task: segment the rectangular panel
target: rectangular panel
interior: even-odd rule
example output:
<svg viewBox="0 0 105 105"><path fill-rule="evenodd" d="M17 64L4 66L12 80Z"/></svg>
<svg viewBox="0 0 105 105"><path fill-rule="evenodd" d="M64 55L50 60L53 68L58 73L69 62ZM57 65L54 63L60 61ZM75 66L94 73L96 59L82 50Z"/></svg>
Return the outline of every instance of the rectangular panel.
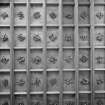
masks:
<svg viewBox="0 0 105 105"><path fill-rule="evenodd" d="M58 50L54 49L53 51L52 49L50 50L51 49L47 50L47 68L56 68L54 69L59 68L59 57Z"/></svg>
<svg viewBox="0 0 105 105"><path fill-rule="evenodd" d="M19 104L23 105L27 105L27 97L24 95L19 95L15 96L14 102L15 100L15 105L21 105Z"/></svg>
<svg viewBox="0 0 105 105"><path fill-rule="evenodd" d="M74 46L74 28L70 28L72 27L68 28L63 28L63 46L66 47Z"/></svg>
<svg viewBox="0 0 105 105"><path fill-rule="evenodd" d="M63 52L63 65L64 69L70 69L74 68L74 52L75 54L74 50L70 49L71 50L67 49L64 49Z"/></svg>
<svg viewBox="0 0 105 105"><path fill-rule="evenodd" d="M105 54L103 53L105 53L104 49L96 49L95 52L95 59L94 57L95 63L95 68L104 68L105 66L104 67L105 61Z"/></svg>
<svg viewBox="0 0 105 105"><path fill-rule="evenodd" d="M15 45L13 46L20 47L26 47L27 36L27 32L26 28L15 28L14 32L15 34Z"/></svg>
<svg viewBox="0 0 105 105"><path fill-rule="evenodd" d="M90 66L90 49L80 49L79 52L79 67L82 68L89 68Z"/></svg>
<svg viewBox="0 0 105 105"><path fill-rule="evenodd" d="M31 105L44 105L43 95L37 95L39 94L35 95L31 95Z"/></svg>
<svg viewBox="0 0 105 105"><path fill-rule="evenodd" d="M9 5L1 5L0 8L0 25L10 25L10 15L11 13Z"/></svg>
<svg viewBox="0 0 105 105"><path fill-rule="evenodd" d="M0 96L0 105L10 105L10 97L8 96Z"/></svg>
<svg viewBox="0 0 105 105"><path fill-rule="evenodd" d="M60 42L60 38L59 29L55 27L56 28L48 28L47 31L47 46L50 47L59 47Z"/></svg>
<svg viewBox="0 0 105 105"><path fill-rule="evenodd" d="M79 46L89 46L90 44L90 32L89 28L79 28Z"/></svg>
<svg viewBox="0 0 105 105"><path fill-rule="evenodd" d="M42 28L31 28L31 47L42 47L44 43L43 42L44 37L43 34Z"/></svg>
<svg viewBox="0 0 105 105"><path fill-rule="evenodd" d="M98 46L104 46L105 44L105 40L104 42L105 38L104 34L105 36L105 30L104 32L105 29L100 27L96 28L95 29L95 33L94 31L95 37L95 45Z"/></svg>
<svg viewBox="0 0 105 105"><path fill-rule="evenodd" d="M79 81L78 79L79 85L79 90L82 91L90 91L91 89L91 74L90 73L92 72L88 71L80 71L79 74Z"/></svg>
<svg viewBox="0 0 105 105"><path fill-rule="evenodd" d="M0 50L0 69L10 69L11 65L10 64L10 51L8 50Z"/></svg>
<svg viewBox="0 0 105 105"><path fill-rule="evenodd" d="M48 6L46 7L47 9L47 24L50 25L58 25L59 21L58 22L59 17L58 6Z"/></svg>
<svg viewBox="0 0 105 105"><path fill-rule="evenodd" d="M27 80L26 73L22 72L24 73L18 72L16 73L15 74L15 79L14 77L15 81L14 86L15 84L14 88L15 86L15 92L26 92L27 90Z"/></svg>
<svg viewBox="0 0 105 105"><path fill-rule="evenodd" d="M94 0L95 3L101 3L105 2L105 0Z"/></svg>
<svg viewBox="0 0 105 105"><path fill-rule="evenodd" d="M47 95L47 105L59 105L59 95L55 94L57 95L54 94L50 94L52 95Z"/></svg>
<svg viewBox="0 0 105 105"><path fill-rule="evenodd" d="M59 0L48 0L45 2L50 3L59 3Z"/></svg>
<svg viewBox="0 0 105 105"><path fill-rule="evenodd" d="M63 97L63 105L75 105L76 101L75 103L75 94L64 94Z"/></svg>
<svg viewBox="0 0 105 105"><path fill-rule="evenodd" d="M94 10L95 8L94 13L94 19L95 17L94 22L96 24L104 24L104 17L105 19L104 12L104 6L95 6Z"/></svg>
<svg viewBox="0 0 105 105"><path fill-rule="evenodd" d="M98 93L100 94L95 94L95 105L100 105L100 104L104 105L105 103L105 94Z"/></svg>
<svg viewBox="0 0 105 105"><path fill-rule="evenodd" d="M27 10L26 12L27 8L26 10L26 5L15 5L14 12L15 19L14 17L15 21L14 19L15 23L14 24L19 26L23 26L26 25L27 21L26 23L27 19Z"/></svg>
<svg viewBox="0 0 105 105"><path fill-rule="evenodd" d="M35 49L31 50L31 56L30 61L31 65L31 69L41 69L45 66L44 65L43 57L42 52L43 54L42 50L33 50Z"/></svg>
<svg viewBox="0 0 105 105"><path fill-rule="evenodd" d="M92 0L78 0L79 3L88 3Z"/></svg>
<svg viewBox="0 0 105 105"><path fill-rule="evenodd" d="M8 28L0 28L0 47L6 48L4 47L10 47L11 42L11 38L10 29Z"/></svg>
<svg viewBox="0 0 105 105"><path fill-rule="evenodd" d="M14 3L26 3L28 1L26 0L14 0Z"/></svg>
<svg viewBox="0 0 105 105"><path fill-rule="evenodd" d="M80 11L78 11L79 15L78 17L80 18L78 20L79 24L89 24L90 22L90 15L89 10L90 12L89 6L79 6L78 10Z"/></svg>
<svg viewBox="0 0 105 105"><path fill-rule="evenodd" d="M8 73L0 73L0 92L10 92L10 86L11 88L10 83L10 74Z"/></svg>
<svg viewBox="0 0 105 105"><path fill-rule="evenodd" d="M38 25L43 25L44 20L42 19L44 19L43 8L41 5L31 5L31 9L30 13L31 11L30 17L31 25L35 26Z"/></svg>
<svg viewBox="0 0 105 105"><path fill-rule="evenodd" d="M48 72L47 75L47 90L50 91L59 91L60 87L59 78L59 72Z"/></svg>
<svg viewBox="0 0 105 105"><path fill-rule="evenodd" d="M30 0L30 3L43 3L45 1L43 0Z"/></svg>
<svg viewBox="0 0 105 105"><path fill-rule="evenodd" d="M95 79L94 84L95 90L101 90L105 91L105 71L95 71L95 76L94 81Z"/></svg>
<svg viewBox="0 0 105 105"><path fill-rule="evenodd" d="M63 22L61 23L66 24L73 24L74 22L74 7L72 6L63 6L63 14L62 12L63 16Z"/></svg>
<svg viewBox="0 0 105 105"><path fill-rule="evenodd" d="M27 64L26 60L27 62L26 55L26 50L15 50L14 54L15 53L14 61L15 59L15 69L26 69L26 62Z"/></svg>
<svg viewBox="0 0 105 105"><path fill-rule="evenodd" d="M44 85L43 80L44 82L43 73L44 72L31 72L31 81L30 85L31 89L31 92L34 92L37 91L35 92L39 91L43 91Z"/></svg>
<svg viewBox="0 0 105 105"><path fill-rule="evenodd" d="M63 77L63 83L64 91L75 91L75 72L73 72L67 71L69 72L64 72Z"/></svg>
<svg viewBox="0 0 105 105"><path fill-rule="evenodd" d="M0 0L0 3L10 3L10 0Z"/></svg>
<svg viewBox="0 0 105 105"><path fill-rule="evenodd" d="M74 0L62 0L63 3L74 2Z"/></svg>
<svg viewBox="0 0 105 105"><path fill-rule="evenodd" d="M87 105L91 105L91 95L89 94L79 94L79 105L85 105L83 104Z"/></svg>

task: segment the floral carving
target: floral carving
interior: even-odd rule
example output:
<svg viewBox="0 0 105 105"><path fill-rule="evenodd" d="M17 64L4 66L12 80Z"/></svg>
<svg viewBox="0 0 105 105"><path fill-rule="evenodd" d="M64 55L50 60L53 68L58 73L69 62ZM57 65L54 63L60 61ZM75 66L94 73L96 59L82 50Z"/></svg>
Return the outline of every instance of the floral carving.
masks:
<svg viewBox="0 0 105 105"><path fill-rule="evenodd" d="M49 35L49 39L54 42L56 39L57 41L57 36L56 35L52 33L53 34Z"/></svg>
<svg viewBox="0 0 105 105"><path fill-rule="evenodd" d="M4 42L8 41L8 36L5 32L4 34L1 32L0 31L1 36L1 40Z"/></svg>
<svg viewBox="0 0 105 105"><path fill-rule="evenodd" d="M9 17L7 13L5 12L4 12L0 14L0 17L4 20Z"/></svg>
<svg viewBox="0 0 105 105"><path fill-rule="evenodd" d="M24 64L25 62L25 57L21 56L20 55L17 59L17 62L20 64Z"/></svg>
<svg viewBox="0 0 105 105"><path fill-rule="evenodd" d="M41 41L41 39L39 35L34 35L33 38L34 41L39 41L37 42Z"/></svg>
<svg viewBox="0 0 105 105"><path fill-rule="evenodd" d="M48 59L48 61L54 64L57 62L57 58L56 58L52 56L51 55Z"/></svg>
<svg viewBox="0 0 105 105"><path fill-rule="evenodd" d="M36 57L32 59L33 63L37 64L38 66L41 62L41 57L37 56Z"/></svg>
<svg viewBox="0 0 105 105"><path fill-rule="evenodd" d="M9 62L9 58L7 58L4 56L2 56L1 59L1 63L6 64Z"/></svg>
<svg viewBox="0 0 105 105"><path fill-rule="evenodd" d="M85 19L88 18L88 15L85 11L80 14L80 18L83 20L87 20Z"/></svg>
<svg viewBox="0 0 105 105"><path fill-rule="evenodd" d="M25 40L25 36L24 38L23 34L19 34L18 37L17 37L20 42L24 41Z"/></svg>
<svg viewBox="0 0 105 105"><path fill-rule="evenodd" d="M53 20L57 18L57 17L56 13L52 12L48 15L52 18L50 19L54 19Z"/></svg>
<svg viewBox="0 0 105 105"><path fill-rule="evenodd" d="M82 63L86 63L88 60L87 56L85 56L83 55L80 59L80 60Z"/></svg>
<svg viewBox="0 0 105 105"><path fill-rule="evenodd" d="M39 19L41 16L40 12L35 12L33 15L34 19Z"/></svg>
<svg viewBox="0 0 105 105"><path fill-rule="evenodd" d="M21 21L24 17L24 16L23 12L19 11L20 12L16 12L18 13L16 14Z"/></svg>
<svg viewBox="0 0 105 105"><path fill-rule="evenodd" d="M96 16L100 21L104 16L105 15L101 12L97 12L96 15Z"/></svg>

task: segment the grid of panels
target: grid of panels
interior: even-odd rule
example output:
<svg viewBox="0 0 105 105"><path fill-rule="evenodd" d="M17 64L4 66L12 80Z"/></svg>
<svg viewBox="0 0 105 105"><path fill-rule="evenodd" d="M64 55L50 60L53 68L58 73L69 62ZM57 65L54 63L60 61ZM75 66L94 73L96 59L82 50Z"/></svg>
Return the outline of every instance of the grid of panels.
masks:
<svg viewBox="0 0 105 105"><path fill-rule="evenodd" d="M104 22L105 16L104 9L105 4L104 0L49 0L1 0L0 3L0 104L3 105L104 105L105 103L105 48L104 29L105 25Z"/></svg>

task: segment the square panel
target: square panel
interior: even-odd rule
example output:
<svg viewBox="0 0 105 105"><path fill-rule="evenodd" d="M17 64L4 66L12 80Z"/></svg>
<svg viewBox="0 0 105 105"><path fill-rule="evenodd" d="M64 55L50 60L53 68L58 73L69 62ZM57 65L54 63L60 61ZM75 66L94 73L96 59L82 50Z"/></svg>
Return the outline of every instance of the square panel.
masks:
<svg viewBox="0 0 105 105"><path fill-rule="evenodd" d="M26 47L27 43L26 44L27 38L27 32L26 28L15 28L14 33L15 33L15 37L14 41L15 39L14 43L15 41L15 46L18 47Z"/></svg>
<svg viewBox="0 0 105 105"><path fill-rule="evenodd" d="M70 69L74 68L74 58L75 54L74 50L70 49L64 49L63 52L63 65L64 69Z"/></svg>
<svg viewBox="0 0 105 105"><path fill-rule="evenodd" d="M63 24L73 24L74 22L74 7L72 6L63 6Z"/></svg>
<svg viewBox="0 0 105 105"><path fill-rule="evenodd" d="M59 105L59 95L55 94L57 95L53 94L49 94L48 96L47 94L47 105Z"/></svg>
<svg viewBox="0 0 105 105"><path fill-rule="evenodd" d="M105 66L105 53L104 49L96 49L95 52L95 59L94 57L95 63L95 68L104 68Z"/></svg>
<svg viewBox="0 0 105 105"><path fill-rule="evenodd" d="M74 46L74 28L70 28L72 27L68 28L64 28L63 31L63 46L66 47Z"/></svg>
<svg viewBox="0 0 105 105"><path fill-rule="evenodd" d="M15 89L15 92L26 92L27 90L27 80L26 73L22 72L21 74L21 72L17 72L16 74L15 72L15 79L14 77L15 81L14 83L15 87L14 85Z"/></svg>
<svg viewBox="0 0 105 105"><path fill-rule="evenodd" d="M30 85L31 89L32 92L37 91L43 91L44 85L43 81L44 83L43 72L31 72L31 81Z"/></svg>
<svg viewBox="0 0 105 105"><path fill-rule="evenodd" d="M10 30L9 28L0 28L0 47L6 48L4 47L10 47L11 43L11 39Z"/></svg>
<svg viewBox="0 0 105 105"><path fill-rule="evenodd" d="M89 46L90 44L90 32L89 28L79 28L79 46Z"/></svg>
<svg viewBox="0 0 105 105"><path fill-rule="evenodd" d="M55 72L51 71L52 72L48 72L47 75L47 90L50 91L59 91L60 87L59 78L60 80L59 76L59 72Z"/></svg>
<svg viewBox="0 0 105 105"><path fill-rule="evenodd" d="M79 68L89 68L90 66L90 49L80 49L79 52Z"/></svg>
<svg viewBox="0 0 105 105"><path fill-rule="evenodd" d="M15 104L16 105L27 105L27 97L24 95L19 95L15 96L14 100Z"/></svg>
<svg viewBox="0 0 105 105"><path fill-rule="evenodd" d="M104 6L95 6L94 11L94 16L95 20L94 18L95 24L104 24L105 15L104 14L104 10L105 12Z"/></svg>
<svg viewBox="0 0 105 105"><path fill-rule="evenodd" d="M78 18L79 24L89 24L90 22L90 14L89 16L90 12L89 6L79 6L78 10L79 9L78 13L79 11L79 20Z"/></svg>
<svg viewBox="0 0 105 105"><path fill-rule="evenodd" d="M59 29L57 28L48 28L47 31L47 46L50 47L59 47L60 39Z"/></svg>
<svg viewBox="0 0 105 105"><path fill-rule="evenodd" d="M47 6L47 24L50 25L58 25L59 21L59 17L58 6Z"/></svg>
<svg viewBox="0 0 105 105"><path fill-rule="evenodd" d="M95 79L94 84L95 90L105 90L105 71L95 71L95 76L94 81Z"/></svg>
<svg viewBox="0 0 105 105"><path fill-rule="evenodd" d="M75 99L75 94L64 94L63 97L63 105L75 105L76 104Z"/></svg>
<svg viewBox="0 0 105 105"><path fill-rule="evenodd" d="M14 15L15 19L14 22L15 20L14 24L19 26L23 26L27 24L27 9L26 5L15 5L14 10Z"/></svg>
<svg viewBox="0 0 105 105"><path fill-rule="evenodd" d="M10 69L11 66L10 61L11 61L10 56L10 51L8 50L1 50L0 53L0 69Z"/></svg>
<svg viewBox="0 0 105 105"><path fill-rule="evenodd" d="M91 95L89 94L79 94L79 105L91 105Z"/></svg>
<svg viewBox="0 0 105 105"><path fill-rule="evenodd" d="M8 96L0 96L0 105L10 105L10 97Z"/></svg>
<svg viewBox="0 0 105 105"><path fill-rule="evenodd" d="M15 52L15 59L14 57L15 61L15 63L14 66L15 64L15 69L26 69L27 60L26 57L27 59L26 54L26 50L22 49L24 50L15 50L14 54Z"/></svg>
<svg viewBox="0 0 105 105"><path fill-rule="evenodd" d="M39 94L35 95L31 95L31 105L44 105L43 95L37 95Z"/></svg>
<svg viewBox="0 0 105 105"><path fill-rule="evenodd" d="M105 29L101 27L102 28L95 28L95 33L94 31L95 37L95 45L98 46L104 46L105 42L104 39L105 41L105 34L104 36L105 32Z"/></svg>
<svg viewBox="0 0 105 105"><path fill-rule="evenodd" d="M43 25L44 19L44 14L43 16L44 11L43 7L40 5L31 5L31 18L30 16L31 25L36 25L34 26L39 25Z"/></svg>
<svg viewBox="0 0 105 105"><path fill-rule="evenodd" d="M75 91L75 72L71 71L71 73L69 70L68 72L64 72L63 77L63 83L64 91Z"/></svg>
<svg viewBox="0 0 105 105"><path fill-rule="evenodd" d="M42 47L44 43L43 44L44 35L43 37L43 32L42 28L31 28L31 47Z"/></svg>
<svg viewBox="0 0 105 105"><path fill-rule="evenodd" d="M95 102L94 100L95 103L93 104L97 105L101 105L99 104L104 105L105 105L105 94L95 94L95 100L94 98Z"/></svg>
<svg viewBox="0 0 105 105"><path fill-rule="evenodd" d="M10 92L10 74L8 73L0 73L0 92Z"/></svg>
<svg viewBox="0 0 105 105"><path fill-rule="evenodd" d="M90 91L91 89L91 76L90 71L80 71L79 74L79 81L78 79L79 85L79 90L82 91Z"/></svg>
<svg viewBox="0 0 105 105"><path fill-rule="evenodd" d="M57 49L52 50L54 49L50 49L48 50L47 51L47 66L48 70L50 68L59 68L59 54L57 53L59 53Z"/></svg>
<svg viewBox="0 0 105 105"><path fill-rule="evenodd" d="M31 59L30 57L31 63L30 61L31 65L31 69L42 69L44 67L43 54L42 50L33 50L35 49L31 50Z"/></svg>
<svg viewBox="0 0 105 105"><path fill-rule="evenodd" d="M10 7L5 5L1 5L0 8L0 25L10 25L10 16L11 12L10 11Z"/></svg>

